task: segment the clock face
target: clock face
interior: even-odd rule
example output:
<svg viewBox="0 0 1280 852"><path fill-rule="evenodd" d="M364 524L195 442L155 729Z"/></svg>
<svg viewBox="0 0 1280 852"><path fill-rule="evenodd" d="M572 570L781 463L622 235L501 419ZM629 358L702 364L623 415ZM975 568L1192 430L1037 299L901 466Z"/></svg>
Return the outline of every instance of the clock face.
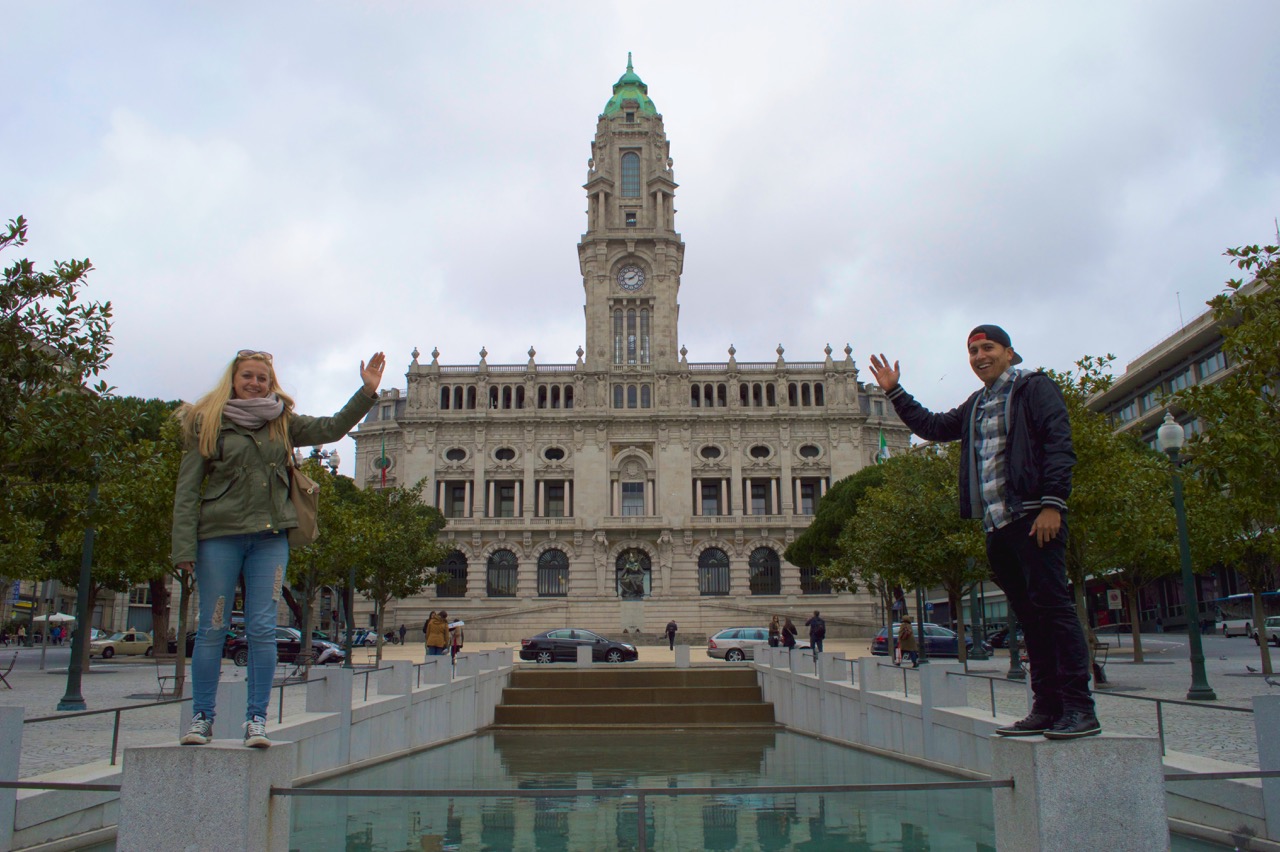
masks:
<svg viewBox="0 0 1280 852"><path fill-rule="evenodd" d="M617 278L619 287L626 291L633 292L639 290L644 285L645 277L643 270L639 266L633 265L628 265L623 267L619 270Z"/></svg>

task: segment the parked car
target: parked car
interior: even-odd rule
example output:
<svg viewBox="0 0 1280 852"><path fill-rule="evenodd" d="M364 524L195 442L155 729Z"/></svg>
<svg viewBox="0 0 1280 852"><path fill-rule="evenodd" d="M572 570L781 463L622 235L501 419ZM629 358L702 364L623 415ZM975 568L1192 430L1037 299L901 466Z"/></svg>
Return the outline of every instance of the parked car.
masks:
<svg viewBox="0 0 1280 852"><path fill-rule="evenodd" d="M152 638L149 633L133 630L114 633L108 637L90 642L89 657L100 656L104 659L110 659L116 655L137 655L152 656L153 650Z"/></svg>
<svg viewBox="0 0 1280 852"><path fill-rule="evenodd" d="M923 638L922 649L931 657L958 657L958 636L954 631L933 623L924 623L923 628ZM871 653L878 656L888 656L895 644L899 626L895 623L889 628L881 628L872 640ZM971 651L973 647L973 639L971 635L966 635L966 650ZM891 644L887 637L890 630L895 638ZM991 646L989 642L984 644L984 648L990 652ZM922 637L918 627L915 632L918 640Z"/></svg>
<svg viewBox="0 0 1280 852"><path fill-rule="evenodd" d="M1270 643L1280 647L1280 616L1268 616L1264 623L1269 644ZM1254 629L1253 636L1255 643L1260 645L1260 632Z"/></svg>
<svg viewBox="0 0 1280 852"><path fill-rule="evenodd" d="M281 662L295 662L299 656L302 645L300 632L295 628L283 626L276 626L277 659ZM244 634L236 634L233 638L229 639L226 646L225 655L230 657L237 666L248 666L249 655L248 642ZM327 648L334 651L326 662L342 662L346 657L340 645L321 639L313 639L312 643L313 653L317 659Z"/></svg>
<svg viewBox="0 0 1280 852"><path fill-rule="evenodd" d="M1007 627L988 634L987 639L987 643L993 648L1002 649L1008 647L1008 629ZM1017 641L1021 644L1025 643L1023 629L1019 628L1016 635Z"/></svg>
<svg viewBox="0 0 1280 852"><path fill-rule="evenodd" d="M735 627L721 630L709 638L707 652L709 657L733 662L754 659L756 648L768 644L768 628L750 627ZM808 642L798 640L794 648L799 649L810 649Z"/></svg>
<svg viewBox="0 0 1280 852"><path fill-rule="evenodd" d="M519 655L522 660L546 663L561 661L576 661L578 647L591 646L593 661L614 663L637 660L638 654L636 647L631 644L614 641L591 631L578 628L560 628L542 632L530 638L522 639Z"/></svg>
<svg viewBox="0 0 1280 852"><path fill-rule="evenodd" d="M228 659L231 655L228 649L231 641L237 636L242 636L244 632L228 629L224 640L223 657ZM196 635L196 631L188 631L185 637L185 652L187 657L191 657L193 653L195 639ZM168 647L169 653L176 653L177 649L177 645L176 640L168 640Z"/></svg>

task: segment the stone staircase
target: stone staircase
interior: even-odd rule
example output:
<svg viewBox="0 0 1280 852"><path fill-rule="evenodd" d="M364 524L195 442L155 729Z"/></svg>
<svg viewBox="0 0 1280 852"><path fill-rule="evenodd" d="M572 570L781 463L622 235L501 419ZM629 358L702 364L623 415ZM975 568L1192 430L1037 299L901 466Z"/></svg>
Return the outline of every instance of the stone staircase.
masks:
<svg viewBox="0 0 1280 852"><path fill-rule="evenodd" d="M504 689L502 701L495 709L495 728L617 728L622 727L669 728L771 728L775 726L773 706L763 701L755 672L747 668L642 668L626 664L582 668L561 668L556 665L520 668L512 672L509 686Z"/></svg>

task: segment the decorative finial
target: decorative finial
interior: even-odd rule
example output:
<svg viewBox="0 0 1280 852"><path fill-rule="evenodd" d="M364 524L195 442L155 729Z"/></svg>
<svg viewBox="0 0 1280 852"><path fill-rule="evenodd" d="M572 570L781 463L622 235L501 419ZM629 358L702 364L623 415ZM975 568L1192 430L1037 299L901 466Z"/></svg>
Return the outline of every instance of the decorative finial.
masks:
<svg viewBox="0 0 1280 852"><path fill-rule="evenodd" d="M438 347L433 347L432 354L431 352L433 365L438 365L439 352Z"/></svg>
<svg viewBox="0 0 1280 852"><path fill-rule="evenodd" d="M488 353L486 347L482 346L481 350L479 352L480 358L483 363L487 358Z"/></svg>
<svg viewBox="0 0 1280 852"><path fill-rule="evenodd" d="M736 348L731 344L728 349L728 354L732 359L736 354Z"/></svg>
<svg viewBox="0 0 1280 852"><path fill-rule="evenodd" d="M852 348L850 344L846 344L843 351L847 356L851 356Z"/></svg>
<svg viewBox="0 0 1280 852"><path fill-rule="evenodd" d="M530 359L533 359L536 354L536 350L531 346L528 351L528 355Z"/></svg>
<svg viewBox="0 0 1280 852"><path fill-rule="evenodd" d="M418 361L420 353L418 348L415 346L411 353L413 363L416 364Z"/></svg>
<svg viewBox="0 0 1280 852"><path fill-rule="evenodd" d="M632 54L629 50L628 52L627 69L628 73L633 71L632 62Z"/></svg>
<svg viewBox="0 0 1280 852"><path fill-rule="evenodd" d="M782 357L785 351L783 346L780 342L775 350L780 359Z"/></svg>
<svg viewBox="0 0 1280 852"><path fill-rule="evenodd" d="M686 347L682 345L679 351L681 356L681 363L687 363L687 355L688 351Z"/></svg>

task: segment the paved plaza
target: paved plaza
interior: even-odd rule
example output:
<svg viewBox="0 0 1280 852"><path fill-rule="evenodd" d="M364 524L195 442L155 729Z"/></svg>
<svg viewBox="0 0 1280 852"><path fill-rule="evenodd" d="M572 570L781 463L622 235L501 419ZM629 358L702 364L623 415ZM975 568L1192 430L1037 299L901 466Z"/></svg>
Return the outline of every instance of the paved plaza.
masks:
<svg viewBox="0 0 1280 852"><path fill-rule="evenodd" d="M1277 689L1245 667L1259 668L1257 646L1243 639L1205 638L1208 678L1220 701L1192 707L1165 704L1163 708L1165 736L1168 749L1253 766L1259 764L1252 715L1214 709L1222 706L1249 708L1251 696ZM1155 736L1158 728L1155 702L1122 698L1120 692L1148 699L1184 700L1190 681L1185 635L1163 634L1143 636L1148 662L1134 665L1129 637L1122 637L1125 647L1113 650L1106 670L1109 684L1097 693L1099 716L1106 731ZM26 777L110 758L114 714L108 714L25 724L20 775ZM67 649L49 649L44 672L39 669L39 648L19 650L19 660L8 677L13 690L0 689L0 705L24 707L26 718L58 715L56 705L65 692ZM82 694L90 710L142 705L154 700L157 692L156 667L152 659L115 659L109 662L94 660L91 672L83 676ZM174 740L188 709L172 705L134 710L121 714L119 748ZM997 711L1019 717L1026 709L1026 687L1006 680L1008 652L998 651L995 660L971 662L970 673L993 679ZM214 730L218 737L239 737L240 708L223 708ZM843 652L850 659L868 655L869 640L827 640L827 651ZM990 709L992 683L975 678L968 682L971 707ZM640 664L672 664L675 656L666 647L640 646ZM305 685L284 686L284 715L303 711ZM384 658L421 660L421 646L387 646ZM368 696L376 696L376 678L361 677L358 669L354 686L356 703L363 702L368 679ZM708 658L701 646L692 648L691 658L694 665L728 665ZM908 694L918 693L918 674L907 669L901 678ZM275 722L281 709L281 689L273 690L269 716ZM223 677L242 678L245 671L225 661ZM509 643L468 643L469 651L503 647ZM357 662L363 662L363 652L357 650Z"/></svg>

